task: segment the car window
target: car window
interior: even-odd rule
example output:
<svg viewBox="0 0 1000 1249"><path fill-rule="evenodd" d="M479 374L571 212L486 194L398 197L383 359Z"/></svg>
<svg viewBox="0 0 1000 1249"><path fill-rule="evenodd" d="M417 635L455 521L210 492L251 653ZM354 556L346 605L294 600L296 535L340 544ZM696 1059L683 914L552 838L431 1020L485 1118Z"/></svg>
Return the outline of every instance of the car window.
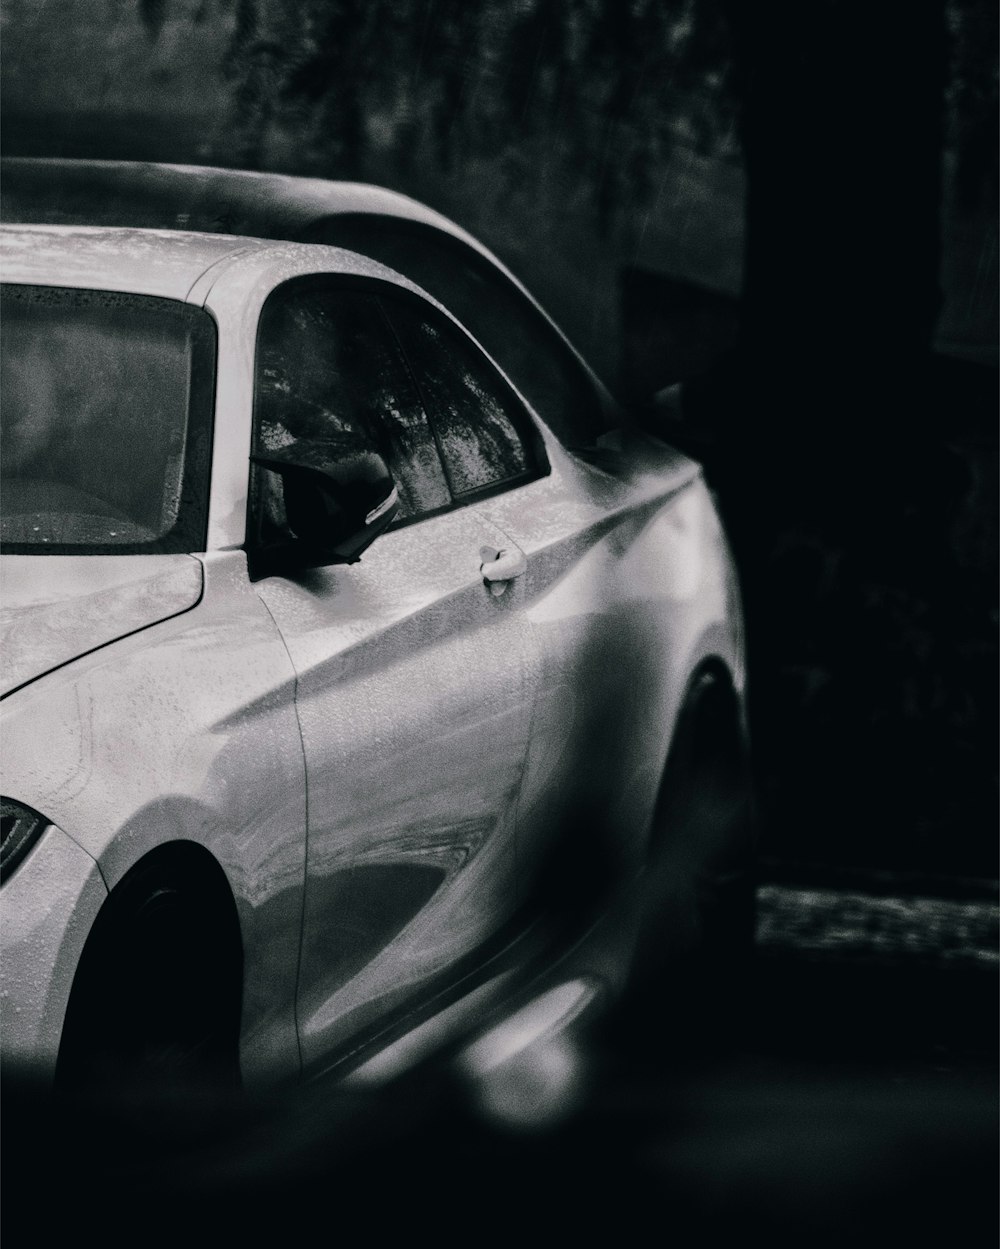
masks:
<svg viewBox="0 0 1000 1249"><path fill-rule="evenodd" d="M11 284L3 286L0 380L0 415L2 446L0 493L0 538L11 553L109 554L188 552L204 550L214 392L215 326L205 311L176 301L117 292Z"/></svg>
<svg viewBox="0 0 1000 1249"><path fill-rule="evenodd" d="M334 461L346 451L377 450L388 463L400 496L400 517L408 520L450 505L451 497L433 434L407 366L375 299L355 291L295 281L280 288L266 303L258 329L255 388L256 452L269 454L300 443L300 452L315 464L326 457ZM281 527L280 484L276 474L261 472L259 485L266 522Z"/></svg>
<svg viewBox="0 0 1000 1249"><path fill-rule="evenodd" d="M327 218L310 229L306 238L349 248L390 266L423 288L449 310L483 346L559 439L569 447L590 445L610 427L599 393L589 374L558 331L502 272L467 244L431 226L380 216L345 215Z"/></svg>
<svg viewBox="0 0 1000 1249"><path fill-rule="evenodd" d="M453 325L431 308L413 302L398 299L382 301L398 336L432 422L453 497L458 498L515 483L536 474L535 433L515 396L477 348Z"/></svg>

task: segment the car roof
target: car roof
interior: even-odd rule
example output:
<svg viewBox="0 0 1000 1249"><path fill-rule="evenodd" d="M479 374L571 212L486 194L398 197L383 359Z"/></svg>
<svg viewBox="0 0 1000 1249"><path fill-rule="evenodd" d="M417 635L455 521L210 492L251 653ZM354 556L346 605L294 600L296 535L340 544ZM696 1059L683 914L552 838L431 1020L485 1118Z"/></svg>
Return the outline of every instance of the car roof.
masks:
<svg viewBox="0 0 1000 1249"><path fill-rule="evenodd" d="M195 231L219 238L259 239L352 248L381 255L361 226L376 220L405 224L414 248L423 255L428 234L450 239L479 256L486 266L509 284L546 324L589 383L602 414L596 425L609 430L620 423L620 413L612 396L558 327L514 274L479 240L436 211L400 193L368 184L217 167L137 162L24 157L0 159L0 221L126 227L176 232ZM500 344L465 307L465 321L502 362L505 357ZM451 299L421 272L419 284L450 303ZM411 268L389 253L381 259L408 275ZM571 445L579 440L568 427L561 433Z"/></svg>
<svg viewBox="0 0 1000 1249"><path fill-rule="evenodd" d="M301 241L326 241L319 237L325 219L347 215L392 217L429 225L464 241L483 254L490 254L475 238L436 211L402 194L374 185L246 170L146 162L21 158L0 159L0 220L10 223L100 225L179 230Z"/></svg>
<svg viewBox="0 0 1000 1249"><path fill-rule="evenodd" d="M96 227L4 226L0 231L0 255L2 259L2 275L4 282L114 290L184 299L195 283L210 267L253 246L251 240L200 234Z"/></svg>
<svg viewBox="0 0 1000 1249"><path fill-rule="evenodd" d="M153 230L91 226L6 225L0 228L0 252L3 282L116 291L186 300L201 277L214 267L221 276L222 267L236 258L254 256L264 263L301 251L316 255L313 247L253 238L171 230ZM324 265L345 273L389 279L410 288L414 285L377 262L340 248L322 247Z"/></svg>

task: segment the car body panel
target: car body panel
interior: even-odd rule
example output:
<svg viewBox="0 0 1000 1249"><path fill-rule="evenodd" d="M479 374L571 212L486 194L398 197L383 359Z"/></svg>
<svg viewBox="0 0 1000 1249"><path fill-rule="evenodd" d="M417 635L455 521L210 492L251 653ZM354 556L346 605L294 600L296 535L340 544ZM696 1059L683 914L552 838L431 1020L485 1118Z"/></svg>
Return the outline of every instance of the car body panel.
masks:
<svg viewBox="0 0 1000 1249"><path fill-rule="evenodd" d="M192 608L202 593L202 564L194 556L182 555L116 556L5 555L0 566L0 697L32 679L116 639Z"/></svg>
<svg viewBox="0 0 1000 1249"><path fill-rule="evenodd" d="M738 605L727 545L697 465L673 450L636 435L625 452L603 451L600 468L551 446L552 475L485 503L484 512L526 554L525 606L541 660L530 747L521 800L519 866L523 888L532 889L540 878L552 890L547 864L584 851L601 871L632 873L639 865L658 784L680 700L696 666L713 655L727 664L742 689Z"/></svg>
<svg viewBox="0 0 1000 1249"><path fill-rule="evenodd" d="M278 1078L298 1072L294 1001L305 856L305 774L294 704L294 672L275 624L249 582L243 552L209 554L204 560L204 593L196 607L84 656L23 688L1 704L4 792L42 812L98 862L109 889L148 851L164 843L185 839L205 845L224 869L236 901L245 958L242 1061L248 1080Z"/></svg>
<svg viewBox="0 0 1000 1249"><path fill-rule="evenodd" d="M307 765L309 802L308 878L299 991L300 1041L307 1070L387 1010L402 1005L447 968L475 952L513 918L517 903L514 885L516 813L534 703L537 658L516 582L494 598L480 576L481 550L499 536L468 506L383 535L356 565L316 569L296 577L267 577L256 586L283 635L298 676L297 705Z"/></svg>
<svg viewBox="0 0 1000 1249"><path fill-rule="evenodd" d="M3 957L0 961L0 1015L2 1019L4 1072L44 1079L55 1065L67 1005L77 964L89 931L108 893L95 860L55 825L50 825L26 859L4 884Z"/></svg>

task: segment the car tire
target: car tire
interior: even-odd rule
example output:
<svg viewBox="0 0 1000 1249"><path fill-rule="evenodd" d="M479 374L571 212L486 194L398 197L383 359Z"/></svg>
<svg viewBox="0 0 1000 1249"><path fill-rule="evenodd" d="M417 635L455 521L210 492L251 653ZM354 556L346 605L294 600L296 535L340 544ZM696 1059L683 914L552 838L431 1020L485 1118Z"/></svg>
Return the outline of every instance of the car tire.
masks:
<svg viewBox="0 0 1000 1249"><path fill-rule="evenodd" d="M242 969L241 949L232 898L208 872L193 869L196 854L177 852L158 855L129 872L104 905L85 947L70 996L58 1060L56 1082L60 1092L146 1112L153 1106L181 1120L190 1110L198 1117L213 1103L229 1099L240 1088L238 1052Z"/></svg>

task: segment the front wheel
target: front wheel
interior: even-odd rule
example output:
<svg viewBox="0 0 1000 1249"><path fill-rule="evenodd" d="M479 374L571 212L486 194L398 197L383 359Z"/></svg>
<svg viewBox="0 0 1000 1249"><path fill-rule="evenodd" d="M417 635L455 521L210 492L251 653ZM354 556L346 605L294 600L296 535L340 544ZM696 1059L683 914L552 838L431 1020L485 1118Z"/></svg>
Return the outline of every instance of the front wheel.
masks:
<svg viewBox="0 0 1000 1249"><path fill-rule="evenodd" d="M159 1106L176 1118L203 1107L207 1099L226 1098L239 1088L238 1051L242 970L241 948L231 897L209 876L192 871L186 854L162 855L133 869L109 897L87 942L71 992L57 1067L57 1088L70 1095L133 1108Z"/></svg>

